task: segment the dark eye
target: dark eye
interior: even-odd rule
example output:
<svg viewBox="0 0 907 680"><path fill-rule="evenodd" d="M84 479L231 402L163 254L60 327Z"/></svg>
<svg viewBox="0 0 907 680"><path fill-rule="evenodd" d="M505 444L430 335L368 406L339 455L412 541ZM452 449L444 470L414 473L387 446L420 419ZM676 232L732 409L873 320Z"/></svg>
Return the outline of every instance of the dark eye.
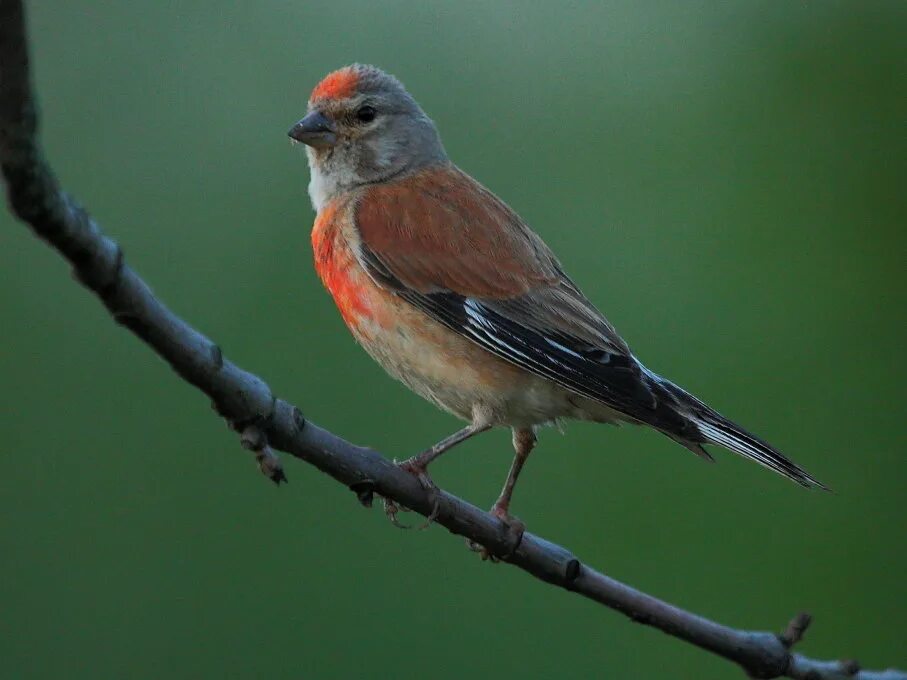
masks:
<svg viewBox="0 0 907 680"><path fill-rule="evenodd" d="M376 116L376 112L374 108L370 106L366 105L361 107L357 110L355 114L356 118L359 122L366 123L370 122L374 120Z"/></svg>

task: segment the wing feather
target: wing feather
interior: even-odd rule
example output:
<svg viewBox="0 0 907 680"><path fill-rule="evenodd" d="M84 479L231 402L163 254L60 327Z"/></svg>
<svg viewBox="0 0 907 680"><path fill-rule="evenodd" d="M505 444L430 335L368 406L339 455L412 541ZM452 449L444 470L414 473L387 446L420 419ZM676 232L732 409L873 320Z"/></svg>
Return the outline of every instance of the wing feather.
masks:
<svg viewBox="0 0 907 680"><path fill-rule="evenodd" d="M568 278L550 249L499 199L452 165L425 170L392 184L370 187L357 202L355 217L360 240L358 255L367 272L378 282L432 318L498 356L541 377L642 420L657 407L656 400L630 350L611 325Z"/></svg>

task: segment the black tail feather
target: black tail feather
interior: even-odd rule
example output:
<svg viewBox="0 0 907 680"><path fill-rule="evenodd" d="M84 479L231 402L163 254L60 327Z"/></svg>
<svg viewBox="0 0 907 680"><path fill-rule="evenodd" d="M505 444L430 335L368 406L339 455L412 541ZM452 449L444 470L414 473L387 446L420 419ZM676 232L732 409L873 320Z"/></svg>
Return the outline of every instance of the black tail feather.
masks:
<svg viewBox="0 0 907 680"><path fill-rule="evenodd" d="M807 488L818 488L829 491L830 489L765 441L726 418L699 400L671 382L646 370L656 396L664 398L659 400L661 408L670 408L683 417L686 422L679 432L673 428L664 431L673 438L682 438L693 444L711 444L718 445L758 463Z"/></svg>
<svg viewBox="0 0 907 680"><path fill-rule="evenodd" d="M697 415L695 421L705 443L717 444L754 461L778 473L807 488L815 487L828 491L830 489L765 441L749 432L709 408L709 412Z"/></svg>

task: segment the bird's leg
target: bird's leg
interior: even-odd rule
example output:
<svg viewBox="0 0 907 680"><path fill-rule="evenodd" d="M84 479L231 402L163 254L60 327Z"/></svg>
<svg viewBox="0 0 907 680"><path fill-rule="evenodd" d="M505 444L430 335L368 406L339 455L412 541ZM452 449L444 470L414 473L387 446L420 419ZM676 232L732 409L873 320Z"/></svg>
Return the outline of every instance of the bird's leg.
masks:
<svg viewBox="0 0 907 680"><path fill-rule="evenodd" d="M475 420L473 423L440 441L431 447L414 456L398 463L397 466L415 476L423 487L433 495L433 510L423 527L429 526L437 515L439 504L437 493L437 487L428 475L427 468L430 463L447 451L477 434L487 431L493 425L483 420ZM398 526L402 526L396 521L396 514L399 509L396 503L389 499L385 499L385 511L392 523Z"/></svg>
<svg viewBox="0 0 907 680"><path fill-rule="evenodd" d="M510 522L512 518L509 514L509 508L514 488L518 477L529 455L537 442L536 434L529 428L513 429L513 443L515 454L506 480L499 497L491 509L491 513L505 522Z"/></svg>
<svg viewBox="0 0 907 680"><path fill-rule="evenodd" d="M484 423L474 423L454 433L422 452L397 464L398 466L416 476L425 488L431 488L435 486L427 473L427 466L444 453L475 435L490 429L491 425Z"/></svg>
<svg viewBox="0 0 907 680"><path fill-rule="evenodd" d="M513 428L513 443L515 454L506 480L499 497L492 507L490 512L504 523L509 539L509 544L513 546L512 550L516 550L526 526L518 519L509 514L509 508L514 488L518 477L529 455L537 442L536 436L531 428ZM467 541L468 546L473 550L480 553L483 560L498 561L486 547Z"/></svg>

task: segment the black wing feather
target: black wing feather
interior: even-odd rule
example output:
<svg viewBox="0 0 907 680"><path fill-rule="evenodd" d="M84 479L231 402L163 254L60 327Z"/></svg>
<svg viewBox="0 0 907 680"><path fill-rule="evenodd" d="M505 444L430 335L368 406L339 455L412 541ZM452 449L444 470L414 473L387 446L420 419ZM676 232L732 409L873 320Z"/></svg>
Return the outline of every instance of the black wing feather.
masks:
<svg viewBox="0 0 907 680"><path fill-rule="evenodd" d="M685 437L698 438L698 433L689 421L673 408L658 384L653 384L647 373L629 352L608 351L566 332L550 328L542 330L514 320L507 313L512 305L523 306L522 300L486 300L461 295L447 290L425 293L414 290L402 284L384 264L368 248L363 247L360 252L361 259L367 270L376 281L437 321L503 359L578 394L599 402L636 420Z"/></svg>

